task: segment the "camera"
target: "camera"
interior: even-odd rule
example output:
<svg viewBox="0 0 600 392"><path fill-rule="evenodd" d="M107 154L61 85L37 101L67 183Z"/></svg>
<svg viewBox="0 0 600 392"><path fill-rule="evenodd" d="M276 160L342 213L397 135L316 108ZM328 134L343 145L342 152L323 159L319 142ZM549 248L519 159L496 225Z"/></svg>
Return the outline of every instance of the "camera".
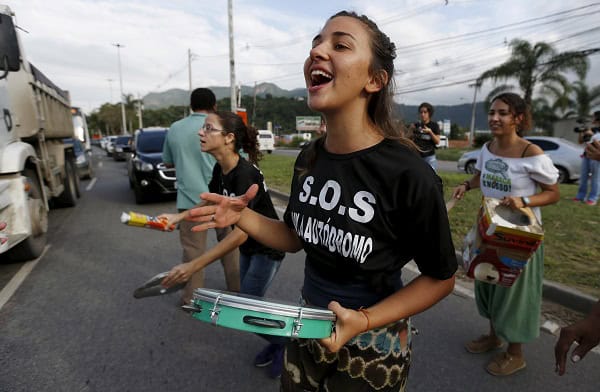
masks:
<svg viewBox="0 0 600 392"><path fill-rule="evenodd" d="M425 133L423 129L424 129L425 125L420 122L416 122L418 123L414 123L415 130L417 134L420 134Z"/></svg>
<svg viewBox="0 0 600 392"><path fill-rule="evenodd" d="M584 132L591 127L591 125L588 118L584 117L576 119L576 125L573 129L573 132L578 133L582 133Z"/></svg>
<svg viewBox="0 0 600 392"><path fill-rule="evenodd" d="M577 126L572 130L576 133L581 134L585 132L590 128L586 126ZM592 135L588 134L583 134L581 137L581 142L584 143L588 143L591 139Z"/></svg>

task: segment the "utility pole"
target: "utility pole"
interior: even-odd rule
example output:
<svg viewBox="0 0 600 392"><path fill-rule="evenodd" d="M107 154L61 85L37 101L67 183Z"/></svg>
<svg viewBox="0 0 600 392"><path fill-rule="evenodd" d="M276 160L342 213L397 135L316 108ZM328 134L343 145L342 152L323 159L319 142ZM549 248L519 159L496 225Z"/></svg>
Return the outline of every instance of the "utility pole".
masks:
<svg viewBox="0 0 600 392"><path fill-rule="evenodd" d="M139 125L139 129L143 129L142 111L143 109L143 102L141 98L139 93L138 92L137 110Z"/></svg>
<svg viewBox="0 0 600 392"><path fill-rule="evenodd" d="M473 84L469 84L469 87L473 87L474 89L474 94L472 106L471 122L470 126L469 141L470 146L474 146L475 142L475 135L474 137L475 131L475 124L476 104L477 91L481 86L481 82L477 81L477 82Z"/></svg>
<svg viewBox="0 0 600 392"><path fill-rule="evenodd" d="M255 126L255 122L256 104L257 84L255 80L254 87L253 102L252 119L252 123L251 121L252 126Z"/></svg>
<svg viewBox="0 0 600 392"><path fill-rule="evenodd" d="M121 66L120 48L125 46L118 43L112 45L117 47L118 55L119 76L120 80L120 92L121 96L120 99L121 103L122 121L122 134L126 134L127 132L126 118L125 111L125 107L123 89L122 71Z"/></svg>
<svg viewBox="0 0 600 392"><path fill-rule="evenodd" d="M191 66L192 58L192 54L191 49L188 49L188 71L189 89L190 96L192 92L192 70Z"/></svg>
<svg viewBox="0 0 600 392"><path fill-rule="evenodd" d="M229 41L229 49L230 71L230 91L231 111L235 113L236 111L236 95L235 72L234 49L233 22L232 0L228 0L228 19Z"/></svg>
<svg viewBox="0 0 600 392"><path fill-rule="evenodd" d="M109 103L112 103L113 99L112 85L113 79L109 78L107 79L106 79L109 83L110 95L110 99Z"/></svg>

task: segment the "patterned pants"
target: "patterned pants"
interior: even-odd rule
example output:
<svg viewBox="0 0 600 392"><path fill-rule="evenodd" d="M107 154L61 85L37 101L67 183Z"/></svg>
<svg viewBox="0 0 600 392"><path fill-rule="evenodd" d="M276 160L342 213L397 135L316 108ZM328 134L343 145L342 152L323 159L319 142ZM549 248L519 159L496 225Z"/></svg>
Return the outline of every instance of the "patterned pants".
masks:
<svg viewBox="0 0 600 392"><path fill-rule="evenodd" d="M353 338L336 353L330 353L314 339L293 339L287 344L281 383L281 391L288 392L313 391L369 391L393 392L405 390L411 358L410 320L401 320L387 326L365 332Z"/></svg>

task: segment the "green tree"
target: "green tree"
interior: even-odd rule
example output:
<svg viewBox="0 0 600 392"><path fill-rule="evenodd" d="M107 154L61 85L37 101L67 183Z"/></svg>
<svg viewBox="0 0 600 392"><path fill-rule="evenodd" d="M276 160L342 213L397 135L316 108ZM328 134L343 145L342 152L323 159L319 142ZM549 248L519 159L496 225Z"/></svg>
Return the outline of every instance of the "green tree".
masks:
<svg viewBox="0 0 600 392"><path fill-rule="evenodd" d="M539 98L534 98L531 107L532 116L535 122L537 128L540 128L544 130L547 135L552 135L553 131L553 123L559 119L556 113L556 110L552 104L544 97L537 97Z"/></svg>
<svg viewBox="0 0 600 392"><path fill-rule="evenodd" d="M495 83L499 80L517 79L519 88L523 91L525 103L532 105L535 88L545 84L553 83L566 84L567 80L564 74L568 71L573 71L580 77L585 76L588 68L588 61L586 55L575 51L570 51L558 53L550 43L539 42L532 46L527 40L515 39L510 42L511 54L508 60L501 64L484 72L476 81L480 86L483 81L491 79Z"/></svg>
<svg viewBox="0 0 600 392"><path fill-rule="evenodd" d="M546 100L546 105L554 112L556 119L567 118L571 117L572 109L575 104L571 98L572 90L571 85L567 84L566 85L560 84L547 84L542 87L541 91L544 96L549 98L551 100Z"/></svg>
<svg viewBox="0 0 600 392"><path fill-rule="evenodd" d="M588 118L591 112L594 107L600 105L600 85L589 88L586 84L583 78L573 83L571 87L573 94L572 102L574 103L573 114L579 119L583 119Z"/></svg>

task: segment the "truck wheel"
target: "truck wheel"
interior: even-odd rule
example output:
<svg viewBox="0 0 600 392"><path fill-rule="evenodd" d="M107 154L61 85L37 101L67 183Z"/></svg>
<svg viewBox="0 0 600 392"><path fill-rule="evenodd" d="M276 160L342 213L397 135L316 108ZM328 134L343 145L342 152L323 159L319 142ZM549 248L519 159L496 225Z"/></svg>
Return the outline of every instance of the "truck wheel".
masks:
<svg viewBox="0 0 600 392"><path fill-rule="evenodd" d="M36 171L32 169L27 169L21 174L28 179L28 181L31 186L28 199L28 206L32 224L32 235L25 240L21 242L6 253L8 260L12 262L20 262L34 259L40 256L46 246L47 240L46 234L48 229L48 215L42 195L40 183L37 177Z"/></svg>
<svg viewBox="0 0 600 392"><path fill-rule="evenodd" d="M88 156L88 172L86 177L87 179L91 179L94 177L93 160L91 152Z"/></svg>
<svg viewBox="0 0 600 392"><path fill-rule="evenodd" d="M80 191L81 185L81 180L75 164L71 160L71 164L73 168L73 172L75 173L74 178L75 178L75 182L76 194L77 198L81 198L81 189Z"/></svg>
<svg viewBox="0 0 600 392"><path fill-rule="evenodd" d="M72 160L67 160L65 164L65 179L64 190L62 194L58 197L58 201L62 206L69 207L73 207L77 204L78 190L78 176L76 172Z"/></svg>

